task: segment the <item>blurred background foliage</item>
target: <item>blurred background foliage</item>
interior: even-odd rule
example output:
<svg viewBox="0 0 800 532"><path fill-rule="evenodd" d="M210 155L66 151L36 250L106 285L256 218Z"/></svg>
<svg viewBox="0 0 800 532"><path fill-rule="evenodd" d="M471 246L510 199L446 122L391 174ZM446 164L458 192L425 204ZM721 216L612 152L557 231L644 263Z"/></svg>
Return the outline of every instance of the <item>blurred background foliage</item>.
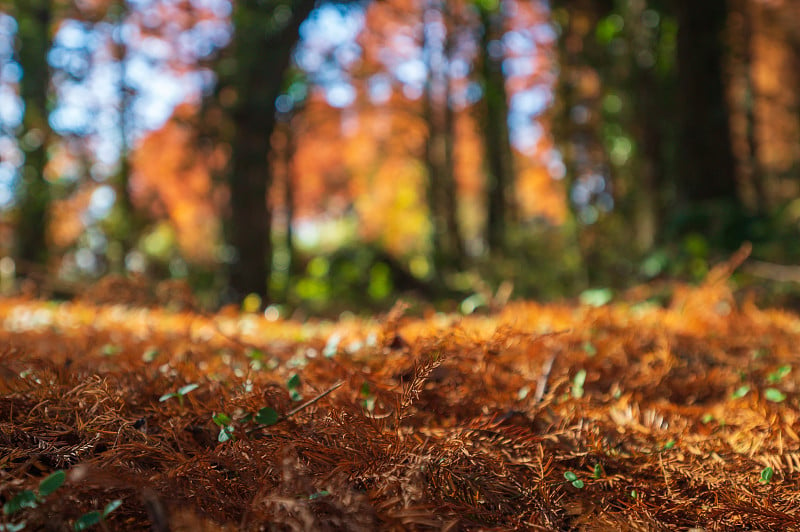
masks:
<svg viewBox="0 0 800 532"><path fill-rule="evenodd" d="M108 273L188 281L208 309L251 295L290 314L380 310L401 294L445 309L469 312L498 305L510 297L548 299L579 296L597 303L642 282L667 279L701 280L711 265L750 240L753 255L735 279L743 286L756 286L765 303L795 304L800 288L800 95L800 0L551 0L0 0L0 289L11 294L32 282L47 295L73 295Z"/></svg>

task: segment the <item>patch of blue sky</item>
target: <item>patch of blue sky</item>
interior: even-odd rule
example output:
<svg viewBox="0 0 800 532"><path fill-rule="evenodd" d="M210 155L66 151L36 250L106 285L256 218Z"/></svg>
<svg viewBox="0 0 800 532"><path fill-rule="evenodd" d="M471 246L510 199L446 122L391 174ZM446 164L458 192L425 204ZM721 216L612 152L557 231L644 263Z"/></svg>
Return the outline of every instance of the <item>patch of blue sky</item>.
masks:
<svg viewBox="0 0 800 532"><path fill-rule="evenodd" d="M540 85L535 85L527 89L516 93L511 97L510 105L512 113L517 113L529 116L538 116L549 106L552 96L551 90L548 87Z"/></svg>
<svg viewBox="0 0 800 532"><path fill-rule="evenodd" d="M11 131L21 123L23 109L21 100L14 89L8 85L0 85L0 124L3 130Z"/></svg>

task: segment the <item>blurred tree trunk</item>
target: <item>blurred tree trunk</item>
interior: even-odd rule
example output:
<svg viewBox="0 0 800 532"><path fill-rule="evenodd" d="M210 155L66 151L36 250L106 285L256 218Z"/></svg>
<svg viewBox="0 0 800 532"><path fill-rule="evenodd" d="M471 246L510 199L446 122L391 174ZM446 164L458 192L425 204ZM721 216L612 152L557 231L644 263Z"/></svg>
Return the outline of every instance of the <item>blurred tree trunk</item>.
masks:
<svg viewBox="0 0 800 532"><path fill-rule="evenodd" d="M428 129L428 136L425 147L425 163L428 174L428 200L432 230L432 243L434 263L438 272L447 268L459 268L463 258L463 248L457 214L457 189L454 174L454 116L451 99L451 86L449 68L453 44L453 25L450 20L450 16L445 3L432 2L424 14L439 13L446 32L441 53L435 58L435 43L431 43L427 35L428 23L422 25L425 36L423 40L423 49L426 59L428 75L425 86L424 103L424 114Z"/></svg>
<svg viewBox="0 0 800 532"><path fill-rule="evenodd" d="M678 78L677 84L680 119L678 142L678 171L677 175L678 199L692 205L718 200L738 204L727 100L723 79L723 34L728 16L727 0L706 0L699 2L680 0L676 4L679 25L677 40Z"/></svg>
<svg viewBox="0 0 800 532"><path fill-rule="evenodd" d="M114 177L114 186L116 195L115 214L112 218L113 224L110 228L110 234L120 247L120 256L109 256L110 268L113 271L123 271L125 267L124 257L135 247L143 223L138 217L131 197L130 184L131 165L128 139L130 130L130 112L135 94L134 89L127 83L127 68L129 45L125 40L123 28L129 13L126 0L119 0L111 6L109 12L110 18L115 26L114 53L118 68L118 133L120 137L120 152L117 171Z"/></svg>
<svg viewBox="0 0 800 532"><path fill-rule="evenodd" d="M21 171L21 187L19 203L19 217L17 225L17 250L19 258L27 262L44 264L48 258L47 235L47 224L50 199L50 190L44 176L44 171L47 161L47 148L51 133L48 118L48 97L50 77L47 55L51 45L52 0L14 0L13 13L18 25L19 62L24 73L20 83L20 96L24 105L24 116L18 137L21 148L25 154L25 161Z"/></svg>
<svg viewBox="0 0 800 532"><path fill-rule="evenodd" d="M498 251L504 248L509 212L514 209L512 200L514 173L512 152L508 124L508 102L502 65L504 57L501 40L504 30L503 24L504 19L500 2L492 8L487 4L480 5L480 14L482 29L480 46L482 75L484 88L484 138L488 170L487 195L487 241L490 251Z"/></svg>
<svg viewBox="0 0 800 532"><path fill-rule="evenodd" d="M275 127L275 100L279 96L290 61L292 51L299 38L299 27L314 7L314 0L296 0L289 4L276 0L241 0L236 2L233 16L234 32L231 56L220 61L218 72L220 79L219 94L222 105L226 108L231 124L230 138L232 155L228 171L231 210L227 230L228 240L234 251L230 272L230 287L234 298L238 299L249 293L256 293L266 300L271 266L271 212L267 200L267 192L272 181L272 174L268 162L271 136Z"/></svg>

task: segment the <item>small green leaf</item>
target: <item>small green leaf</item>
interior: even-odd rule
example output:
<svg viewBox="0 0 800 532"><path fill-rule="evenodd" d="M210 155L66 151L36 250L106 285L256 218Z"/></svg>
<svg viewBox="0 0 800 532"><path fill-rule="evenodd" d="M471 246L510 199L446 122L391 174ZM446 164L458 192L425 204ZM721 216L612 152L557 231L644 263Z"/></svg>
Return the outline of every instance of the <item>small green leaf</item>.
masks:
<svg viewBox="0 0 800 532"><path fill-rule="evenodd" d="M630 493L631 498L636 499L638 499L638 493L634 488Z"/></svg>
<svg viewBox="0 0 800 532"><path fill-rule="evenodd" d="M774 388L767 388L764 392L764 396L767 400L778 403L782 402L786 399L786 395L778 389Z"/></svg>
<svg viewBox="0 0 800 532"><path fill-rule="evenodd" d="M179 396L175 393L173 392L162 395L159 399L159 402L164 402L170 399L171 398Z"/></svg>
<svg viewBox="0 0 800 532"><path fill-rule="evenodd" d="M287 382L287 388L290 390L296 389L300 386L301 382L299 375L295 373L291 376Z"/></svg>
<svg viewBox="0 0 800 532"><path fill-rule="evenodd" d="M774 371L768 375L768 381L771 383L776 383L780 381L791 372L791 368L792 369L790 365L782 365Z"/></svg>
<svg viewBox="0 0 800 532"><path fill-rule="evenodd" d="M570 471L566 471L564 474L564 478L569 481L573 483L576 479L577 481L577 476L574 472Z"/></svg>
<svg viewBox="0 0 800 532"><path fill-rule="evenodd" d="M40 497L47 497L61 487L65 481L66 475L63 470L57 470L48 476L39 483L38 493Z"/></svg>
<svg viewBox="0 0 800 532"><path fill-rule="evenodd" d="M296 389L291 389L290 392L290 398L294 401L299 401L303 398L301 393Z"/></svg>
<svg viewBox="0 0 800 532"><path fill-rule="evenodd" d="M587 373L585 369L580 369L576 374L573 381L572 394L573 398L579 398L583 397L584 393L584 385Z"/></svg>
<svg viewBox="0 0 800 532"><path fill-rule="evenodd" d="M760 478L760 482L766 484L770 483L773 477L774 472L772 468L770 467L766 467L761 471Z"/></svg>
<svg viewBox="0 0 800 532"><path fill-rule="evenodd" d="M222 426L219 433L218 437L218 441L222 443L226 442L235 438L233 434L234 429L230 426Z"/></svg>
<svg viewBox="0 0 800 532"><path fill-rule="evenodd" d="M591 342L587 341L583 343L583 350L586 352L587 356L592 357L596 355L597 353L597 349Z"/></svg>
<svg viewBox="0 0 800 532"><path fill-rule="evenodd" d="M26 525L26 520L18 523L0 524L0 532L19 532L25 529Z"/></svg>
<svg viewBox="0 0 800 532"><path fill-rule="evenodd" d="M571 483L574 487L578 489L582 489L584 486L585 485L583 481L579 479L577 479L571 482Z"/></svg>
<svg viewBox="0 0 800 532"><path fill-rule="evenodd" d="M193 384L188 384L178 389L176 393L180 396L184 396L196 389L199 388L199 384L191 383Z"/></svg>
<svg viewBox="0 0 800 532"><path fill-rule="evenodd" d="M602 477L603 471L602 466L598 463L594 465L593 477L594 479L598 479Z"/></svg>
<svg viewBox="0 0 800 532"><path fill-rule="evenodd" d="M112 356L117 354L121 351L121 347L111 344L106 344L102 347L101 352L103 356Z"/></svg>
<svg viewBox="0 0 800 532"><path fill-rule="evenodd" d="M267 426L271 426L277 423L279 419L279 416L276 410L270 407L262 407L257 413L255 417L255 421L260 424Z"/></svg>
<svg viewBox="0 0 800 532"><path fill-rule="evenodd" d="M361 387L360 390L360 395L363 397L368 397L370 394L370 387L368 382L364 382Z"/></svg>
<svg viewBox="0 0 800 532"><path fill-rule="evenodd" d="M37 498L35 493L30 490L23 490L3 505L3 511L4 515L12 515L20 510L24 508L37 508Z"/></svg>
<svg viewBox="0 0 800 532"><path fill-rule="evenodd" d="M232 419L227 414L223 413L217 413L212 416L212 421L219 426L223 426L230 425Z"/></svg>
<svg viewBox="0 0 800 532"><path fill-rule="evenodd" d="M261 361L264 359L264 355L263 351L254 348L250 348L246 353L246 354L251 360L256 361Z"/></svg>
<svg viewBox="0 0 800 532"><path fill-rule="evenodd" d="M702 416L701 421L703 424L707 424L714 420L714 416L710 413L707 413Z"/></svg>
<svg viewBox="0 0 800 532"><path fill-rule="evenodd" d="M675 446L676 442L675 440L669 440L669 441L665 443L662 449L664 450L668 450L673 448Z"/></svg>
<svg viewBox="0 0 800 532"><path fill-rule="evenodd" d="M74 530L79 531L86 530L95 525L99 524L102 518L100 511L92 511L83 515L77 519L74 525Z"/></svg>
<svg viewBox="0 0 800 532"><path fill-rule="evenodd" d="M142 360L145 362L152 362L155 360L159 353L157 349L153 348L149 348L144 352L142 356Z"/></svg>
<svg viewBox="0 0 800 532"><path fill-rule="evenodd" d="M738 399L744 397L750 390L750 386L748 385L743 385L738 388L732 393L731 398L736 399Z"/></svg>
<svg viewBox="0 0 800 532"><path fill-rule="evenodd" d="M330 492L327 490L322 490L318 492L310 495L309 494L308 500L313 500L330 495Z"/></svg>
<svg viewBox="0 0 800 532"><path fill-rule="evenodd" d="M105 518L111 513L117 509L122 505L122 500L117 499L108 503L105 507L102 513L102 517Z"/></svg>

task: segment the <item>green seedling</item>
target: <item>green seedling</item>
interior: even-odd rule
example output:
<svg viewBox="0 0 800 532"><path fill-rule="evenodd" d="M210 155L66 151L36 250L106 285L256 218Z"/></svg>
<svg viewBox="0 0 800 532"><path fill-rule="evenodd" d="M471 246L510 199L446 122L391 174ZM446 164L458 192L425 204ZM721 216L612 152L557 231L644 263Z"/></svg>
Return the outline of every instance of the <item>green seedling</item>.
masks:
<svg viewBox="0 0 800 532"><path fill-rule="evenodd" d="M779 382L790 373L792 369L790 365L782 365L774 371L769 374L767 378L769 382L774 384Z"/></svg>
<svg viewBox="0 0 800 532"><path fill-rule="evenodd" d="M764 484L769 484L773 478L774 472L771 467L766 467L761 471L759 483L760 482Z"/></svg>
<svg viewBox="0 0 800 532"><path fill-rule="evenodd" d="M58 470L43 479L40 483L36 492L29 490L24 490L13 497L3 505L3 515L10 516L25 508L36 508L40 504L50 495L64 484L66 477L66 473L62 470ZM25 528L27 522L24 521L17 523L0 524L0 532L17 532Z"/></svg>
<svg viewBox="0 0 800 532"><path fill-rule="evenodd" d="M362 398L362 405L364 409L371 413L374 411L375 404L376 398L371 392L370 385L366 382L361 385L360 394Z"/></svg>
<svg viewBox="0 0 800 532"><path fill-rule="evenodd" d="M261 370L264 366L264 359L265 355L263 351L253 348L247 349L246 356L251 360L250 367L255 370Z"/></svg>
<svg viewBox="0 0 800 532"><path fill-rule="evenodd" d="M256 414L254 419L258 423L265 426L270 426L274 425L279 421L280 417L276 410L270 407L262 407Z"/></svg>
<svg viewBox="0 0 800 532"><path fill-rule="evenodd" d="M564 478L573 485L576 489L582 489L584 486L584 482L578 478L574 472L570 471L566 471L564 474Z"/></svg>
<svg viewBox="0 0 800 532"><path fill-rule="evenodd" d="M164 402L174 397L178 398L179 403L182 408L184 404L184 397L189 393L198 388L200 385L192 383L184 386L178 389L177 391L169 393L163 395L159 398L159 402Z"/></svg>
<svg viewBox="0 0 800 532"><path fill-rule="evenodd" d="M731 394L731 398L734 399L739 399L743 397L749 393L750 389L750 385L743 385L738 388Z"/></svg>
<svg viewBox="0 0 800 532"><path fill-rule="evenodd" d="M711 413L707 413L702 416L701 421L703 424L707 424L711 422L715 419L713 415Z"/></svg>
<svg viewBox="0 0 800 532"><path fill-rule="evenodd" d="M592 357L596 355L597 353L597 349L591 342L587 341L582 345L584 352L588 355L586 356Z"/></svg>
<svg viewBox="0 0 800 532"><path fill-rule="evenodd" d="M604 474L603 468L602 467L600 463L596 463L594 467L593 474L593 479L597 479L601 478Z"/></svg>
<svg viewBox="0 0 800 532"><path fill-rule="evenodd" d="M149 363L154 361L160 352L155 348L151 347L145 351L142 355L142 361Z"/></svg>
<svg viewBox="0 0 800 532"><path fill-rule="evenodd" d="M122 348L113 344L106 344L102 347L101 352L103 356L113 356L121 352Z"/></svg>
<svg viewBox="0 0 800 532"><path fill-rule="evenodd" d="M575 398L579 398L583 397L584 393L584 385L587 373L585 369L580 369L576 374L573 381L572 392L572 396Z"/></svg>
<svg viewBox="0 0 800 532"><path fill-rule="evenodd" d="M764 392L764 397L769 401L778 403L782 402L786 399L786 395L778 389L774 388L767 388Z"/></svg>
<svg viewBox="0 0 800 532"><path fill-rule="evenodd" d="M630 495L632 499L637 500L638 498L638 494L637 490L633 489L632 491L631 489Z"/></svg>
<svg viewBox="0 0 800 532"><path fill-rule="evenodd" d="M330 492L327 490L322 490L318 492L310 495L308 497L309 500L313 500L321 498L330 495Z"/></svg>
<svg viewBox="0 0 800 532"><path fill-rule="evenodd" d="M676 441L674 440L670 440L666 442L662 448L662 451L665 451L671 449L676 445Z"/></svg>
<svg viewBox="0 0 800 532"><path fill-rule="evenodd" d="M117 499L108 503L102 511L92 511L83 515L76 520L73 527L75 531L81 531L86 530L95 525L105 521L109 514L121 506L122 502L121 500Z"/></svg>
<svg viewBox="0 0 800 532"><path fill-rule="evenodd" d="M290 396L293 401L298 401L302 400L302 396L299 390L301 383L300 376L296 373L291 376L287 382L287 386Z"/></svg>
<svg viewBox="0 0 800 532"><path fill-rule="evenodd" d="M213 414L212 419L215 424L220 427L220 432L218 436L218 441L222 443L231 440L235 440L234 432L234 428L232 425L232 421L231 417L224 413Z"/></svg>

